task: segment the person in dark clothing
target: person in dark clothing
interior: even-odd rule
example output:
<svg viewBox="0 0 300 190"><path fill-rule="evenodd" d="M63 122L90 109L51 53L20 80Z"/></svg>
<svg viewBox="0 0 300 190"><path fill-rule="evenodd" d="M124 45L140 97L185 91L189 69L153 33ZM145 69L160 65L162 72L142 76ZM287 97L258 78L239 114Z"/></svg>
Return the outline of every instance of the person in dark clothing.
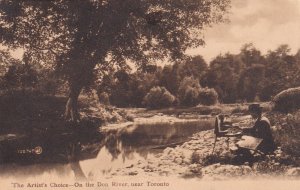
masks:
<svg viewBox="0 0 300 190"><path fill-rule="evenodd" d="M272 135L270 122L267 118L262 116L262 107L258 104L253 104L249 105L249 112L253 118L257 120L252 128L243 129L243 133L245 134L246 133L252 136L257 138L264 139L258 147L258 150L266 154L271 153L275 150L276 146L275 145L274 140Z"/></svg>
<svg viewBox="0 0 300 190"><path fill-rule="evenodd" d="M262 107L258 104L253 104L249 105L248 110L248 111L250 115L251 115L253 119L256 119L254 126L250 128L245 128L241 129L243 134L246 135L251 136L262 139L262 141L258 147L257 146L257 150L265 154L270 154L274 151L276 147L272 135L270 122L267 118L262 116ZM253 155L254 154L250 150L245 148L239 147L237 142L237 147L238 149L234 151L236 156L235 158L234 156L233 162L239 164L243 164L244 162L248 162L251 166L256 160Z"/></svg>

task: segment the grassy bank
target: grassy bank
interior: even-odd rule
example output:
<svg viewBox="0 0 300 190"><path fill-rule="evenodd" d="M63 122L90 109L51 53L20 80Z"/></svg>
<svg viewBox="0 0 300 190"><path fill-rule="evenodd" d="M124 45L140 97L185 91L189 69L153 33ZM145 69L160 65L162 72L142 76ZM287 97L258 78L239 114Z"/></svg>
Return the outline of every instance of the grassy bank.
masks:
<svg viewBox="0 0 300 190"><path fill-rule="evenodd" d="M278 146L280 146L283 151L292 156L299 159L297 159L297 164L300 165L300 160L299 162L300 154L300 111L295 111L295 112L287 114L282 113L278 112L271 112L267 113L272 125L274 139Z"/></svg>
<svg viewBox="0 0 300 190"><path fill-rule="evenodd" d="M64 121L63 115L68 97L62 96L53 96L45 95L32 91L15 91L0 95L0 133L31 133L32 130L39 130L58 129L70 127L71 123ZM126 112L126 111L109 106L102 106L88 97L84 96L79 98L79 108L82 122L77 125L95 125L93 126L98 127L107 122L115 123L130 119Z"/></svg>

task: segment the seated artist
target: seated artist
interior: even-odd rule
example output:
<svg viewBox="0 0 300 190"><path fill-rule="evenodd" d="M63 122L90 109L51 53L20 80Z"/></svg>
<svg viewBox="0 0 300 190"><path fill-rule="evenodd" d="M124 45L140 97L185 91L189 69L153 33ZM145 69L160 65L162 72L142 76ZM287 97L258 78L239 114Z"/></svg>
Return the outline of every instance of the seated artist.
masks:
<svg viewBox="0 0 300 190"><path fill-rule="evenodd" d="M266 117L262 116L262 107L258 104L250 104L248 108L249 114L253 117L251 118L256 119L254 126L250 128L246 128L242 129L243 133L243 134L251 136L262 139L262 141L258 147L257 146L257 150L265 154L269 154L273 152L276 148L272 135L271 129L270 122ZM243 156L244 159L240 160L241 161L245 159L251 162L253 158L253 156L249 150L242 148L238 147L236 154L244 155Z"/></svg>
<svg viewBox="0 0 300 190"><path fill-rule="evenodd" d="M270 121L266 117L262 116L262 107L258 104L252 104L250 105L249 106L249 110L248 110L251 115L253 119L256 119L254 126L250 128L243 129L243 133L247 133L251 136L262 139L263 140L261 144L259 145L258 150L266 154L271 153L276 149L276 148L272 134L271 129Z"/></svg>

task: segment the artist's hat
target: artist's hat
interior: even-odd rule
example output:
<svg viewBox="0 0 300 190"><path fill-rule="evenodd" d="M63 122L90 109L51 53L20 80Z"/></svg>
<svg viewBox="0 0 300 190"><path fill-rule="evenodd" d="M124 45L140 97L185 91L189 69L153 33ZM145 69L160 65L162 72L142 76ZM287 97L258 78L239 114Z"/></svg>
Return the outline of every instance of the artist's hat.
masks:
<svg viewBox="0 0 300 190"><path fill-rule="evenodd" d="M254 104L250 104L248 107L248 112L251 113L260 113L262 110L262 106L261 108L260 104L256 103Z"/></svg>

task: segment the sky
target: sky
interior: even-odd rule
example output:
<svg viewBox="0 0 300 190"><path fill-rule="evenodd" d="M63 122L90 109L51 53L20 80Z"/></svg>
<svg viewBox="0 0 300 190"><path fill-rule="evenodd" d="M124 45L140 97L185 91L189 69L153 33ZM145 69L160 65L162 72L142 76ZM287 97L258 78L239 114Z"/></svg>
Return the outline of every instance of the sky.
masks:
<svg viewBox="0 0 300 190"><path fill-rule="evenodd" d="M269 50L275 50L280 44L287 44L291 47L292 53L296 53L300 47L300 0L231 0L232 2L229 17L230 22L226 23L218 24L210 28L205 31L205 38L206 46L188 50L187 53L191 55L202 55L208 63L215 57L220 54L223 54L229 52L235 54L239 53L242 46L246 43L253 43L255 47L262 51L263 55ZM14 52L14 56L21 57L22 50Z"/></svg>
<svg viewBox="0 0 300 190"><path fill-rule="evenodd" d="M231 0L232 2L230 13L228 16L230 21L229 23L224 23L213 26L205 31L205 40L206 44L204 47L200 47L196 49L189 50L188 53L192 55L202 55L207 62L211 61L215 57L220 54L223 54L228 52L237 54L245 43L251 43L264 54L268 52L268 50L275 50L280 44L289 44L292 53L296 53L300 47L300 0Z"/></svg>

